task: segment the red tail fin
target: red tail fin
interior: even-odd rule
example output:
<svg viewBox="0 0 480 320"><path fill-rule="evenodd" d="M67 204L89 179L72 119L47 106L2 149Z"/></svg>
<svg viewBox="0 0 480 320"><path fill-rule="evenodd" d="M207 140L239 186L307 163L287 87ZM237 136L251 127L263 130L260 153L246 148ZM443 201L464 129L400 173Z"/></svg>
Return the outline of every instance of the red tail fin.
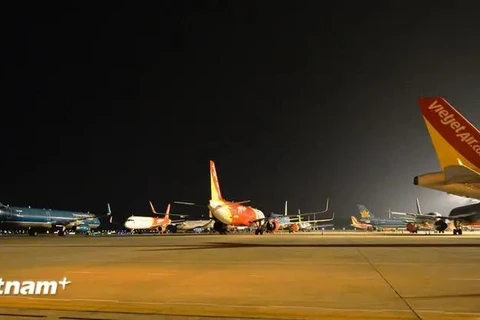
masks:
<svg viewBox="0 0 480 320"><path fill-rule="evenodd" d="M473 169L480 169L480 131L466 119L451 105L443 97L432 97L430 98L419 98L419 104L429 133L442 169L448 166L463 164Z"/></svg>
<svg viewBox="0 0 480 320"><path fill-rule="evenodd" d="M220 189L218 178L216 170L214 161L210 160L210 170L211 190L211 199L214 200L223 200L222 195Z"/></svg>

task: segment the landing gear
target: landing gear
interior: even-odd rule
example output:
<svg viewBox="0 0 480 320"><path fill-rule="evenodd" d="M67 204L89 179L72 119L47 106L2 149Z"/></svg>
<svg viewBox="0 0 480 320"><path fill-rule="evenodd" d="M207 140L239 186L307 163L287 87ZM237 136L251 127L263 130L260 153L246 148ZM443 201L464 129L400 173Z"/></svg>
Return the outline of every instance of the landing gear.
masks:
<svg viewBox="0 0 480 320"><path fill-rule="evenodd" d="M455 220L454 223L455 229L453 230L453 234L455 235L459 234L457 235L462 235L462 231L461 226L458 220Z"/></svg>
<svg viewBox="0 0 480 320"><path fill-rule="evenodd" d="M263 229L256 229L255 232L256 235L263 235L264 232Z"/></svg>
<svg viewBox="0 0 480 320"><path fill-rule="evenodd" d="M35 230L30 228L28 231L29 236L37 236L38 232Z"/></svg>
<svg viewBox="0 0 480 320"><path fill-rule="evenodd" d="M218 234L226 235L227 233L227 225L226 225L219 221L215 221L214 226L214 230L218 232L220 233Z"/></svg>

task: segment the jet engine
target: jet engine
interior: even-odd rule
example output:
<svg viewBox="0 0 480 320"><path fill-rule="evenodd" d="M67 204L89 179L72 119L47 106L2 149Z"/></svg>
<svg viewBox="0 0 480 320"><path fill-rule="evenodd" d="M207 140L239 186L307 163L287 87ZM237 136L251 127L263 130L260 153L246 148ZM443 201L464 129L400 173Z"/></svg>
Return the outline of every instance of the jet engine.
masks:
<svg viewBox="0 0 480 320"><path fill-rule="evenodd" d="M443 232L447 229L448 225L448 221L442 220L436 220L434 224L435 229L439 232Z"/></svg>
<svg viewBox="0 0 480 320"><path fill-rule="evenodd" d="M407 223L406 227L407 231L409 231L411 233L417 233L418 231L417 227L413 223L409 222L410 223Z"/></svg>
<svg viewBox="0 0 480 320"><path fill-rule="evenodd" d="M273 219L274 220L267 221L266 224L266 230L269 232L275 232L279 230L280 225L278 221Z"/></svg>
<svg viewBox="0 0 480 320"><path fill-rule="evenodd" d="M166 229L168 233L176 233L177 231L177 226L173 225L167 225Z"/></svg>
<svg viewBox="0 0 480 320"><path fill-rule="evenodd" d="M80 234L88 234L91 230L89 226L85 224L82 224L72 227L72 229L75 233Z"/></svg>

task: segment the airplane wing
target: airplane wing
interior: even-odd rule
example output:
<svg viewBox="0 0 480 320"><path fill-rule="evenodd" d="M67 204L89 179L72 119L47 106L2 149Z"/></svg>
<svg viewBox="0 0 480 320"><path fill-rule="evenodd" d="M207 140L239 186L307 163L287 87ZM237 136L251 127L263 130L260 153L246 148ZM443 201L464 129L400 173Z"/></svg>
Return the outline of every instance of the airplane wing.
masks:
<svg viewBox="0 0 480 320"><path fill-rule="evenodd" d="M415 220L422 220L435 221L439 219L448 220L462 220L473 216L478 214L478 212L473 212L451 216L442 216L430 215L407 213L392 212L392 214L407 216L411 217Z"/></svg>
<svg viewBox="0 0 480 320"><path fill-rule="evenodd" d="M286 215L279 215L279 217L286 217L293 218L303 216L308 216L313 215L326 213L328 211L329 207L329 198L327 198L326 201L326 205L325 210L321 211L312 212L302 213ZM331 219L323 220L326 221L330 221L334 219L332 217Z"/></svg>
<svg viewBox="0 0 480 320"><path fill-rule="evenodd" d="M324 219L308 220L301 221L301 222L316 223L326 222L333 221L335 217L335 213L334 211L331 218Z"/></svg>

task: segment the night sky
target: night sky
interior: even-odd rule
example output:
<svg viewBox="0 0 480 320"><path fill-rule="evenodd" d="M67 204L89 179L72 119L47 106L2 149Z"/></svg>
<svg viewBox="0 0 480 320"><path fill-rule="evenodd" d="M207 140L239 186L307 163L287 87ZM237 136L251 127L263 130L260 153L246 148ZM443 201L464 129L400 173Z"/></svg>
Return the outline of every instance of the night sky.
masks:
<svg viewBox="0 0 480 320"><path fill-rule="evenodd" d="M148 200L152 200L160 212L170 201L181 200L207 204L210 194L208 160L215 160L223 195L230 200L251 200L253 205L265 212L283 212L284 201L289 200L290 212L322 210L327 196L339 221L358 213L356 203L362 203L375 214L385 217L388 208L398 211L415 211L415 198L419 197L424 211L435 210L447 215L453 206L463 204L466 200L413 185L413 176L440 169L417 103L419 96L442 95L474 124L480 126L480 21L477 8L454 3L424 2L306 1L302 2L224 1L161 1L154 6L140 6L136 2L87 5L83 2L15 6L2 3L4 27L1 58L4 83L2 94L2 179L0 201L6 204L89 211L103 214L109 201L116 217L149 212ZM203 212L189 207L173 206L172 212Z"/></svg>

